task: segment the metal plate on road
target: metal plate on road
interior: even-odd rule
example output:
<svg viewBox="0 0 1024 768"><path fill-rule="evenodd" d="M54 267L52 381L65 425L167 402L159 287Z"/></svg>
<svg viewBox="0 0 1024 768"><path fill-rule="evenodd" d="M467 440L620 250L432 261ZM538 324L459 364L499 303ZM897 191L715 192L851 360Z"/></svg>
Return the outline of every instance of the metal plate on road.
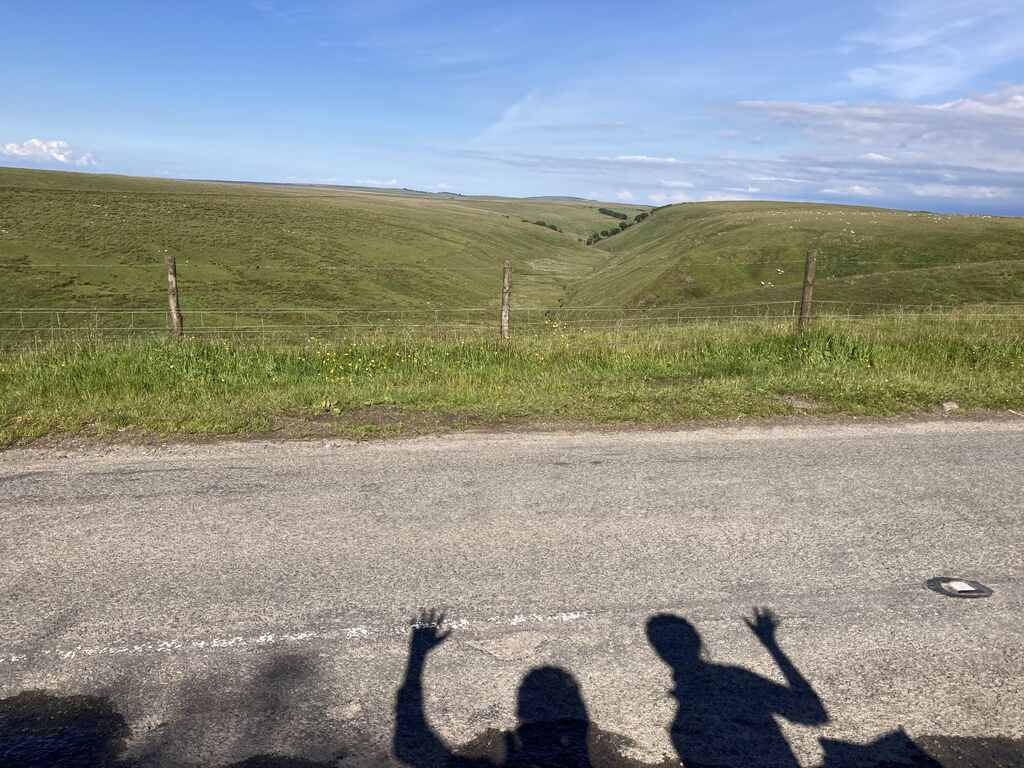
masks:
<svg viewBox="0 0 1024 768"><path fill-rule="evenodd" d="M934 577L926 581L925 586L931 590L947 597L968 598L975 598L988 597L992 595L992 590L980 582L966 579L950 577Z"/></svg>

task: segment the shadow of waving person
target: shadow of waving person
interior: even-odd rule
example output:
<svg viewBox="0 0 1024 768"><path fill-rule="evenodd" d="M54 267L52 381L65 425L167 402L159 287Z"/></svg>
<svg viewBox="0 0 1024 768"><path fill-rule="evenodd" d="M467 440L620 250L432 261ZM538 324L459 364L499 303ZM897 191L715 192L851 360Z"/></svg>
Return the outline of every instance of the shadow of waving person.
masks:
<svg viewBox="0 0 1024 768"><path fill-rule="evenodd" d="M748 626L772 657L787 681L784 686L741 667L714 663L705 658L701 636L690 622L679 616L660 613L647 621L647 636L651 645L672 670L674 681L673 693L678 703L677 713L670 729L671 740L682 764L690 768L709 766L795 766L799 765L774 716L780 716L794 723L810 725L825 724L829 718L821 699L782 650L776 639L778 621L770 610L755 609L753 619L745 619Z"/></svg>
<svg viewBox="0 0 1024 768"><path fill-rule="evenodd" d="M430 611L422 614L413 622L406 673L396 698L393 748L395 756L405 764L419 768L438 766L550 766L554 768L588 768L590 764L588 745L590 722L577 682L569 673L558 667L546 666L533 669L524 678L519 687L517 706L518 726L514 732L505 734L497 757L472 757L455 753L430 726L424 708L423 681L426 660L430 652L446 640L451 631L443 629L444 615Z"/></svg>

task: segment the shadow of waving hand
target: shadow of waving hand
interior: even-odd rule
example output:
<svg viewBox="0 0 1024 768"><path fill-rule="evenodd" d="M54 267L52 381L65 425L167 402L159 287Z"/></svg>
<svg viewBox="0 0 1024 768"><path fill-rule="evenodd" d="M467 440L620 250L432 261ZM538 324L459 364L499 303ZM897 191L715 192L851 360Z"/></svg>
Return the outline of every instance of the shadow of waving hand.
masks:
<svg viewBox="0 0 1024 768"><path fill-rule="evenodd" d="M455 753L430 726L424 707L423 678L428 655L446 640L451 631L443 629L444 616L433 611L423 613L413 622L405 677L396 697L393 749L395 756L405 764L419 768L438 766L550 766L554 768L588 768L590 764L588 748L589 718L577 682L569 673L558 667L546 666L533 669L524 678L518 690L517 712L519 723L515 731L504 735L503 758L499 760L466 757Z"/></svg>
<svg viewBox="0 0 1024 768"><path fill-rule="evenodd" d="M741 667L714 663L706 658L701 637L692 624L684 618L669 614L654 615L647 621L647 636L651 645L672 670L678 709L670 730L671 739L681 761L688 768L708 766L799 766L775 719L777 715L796 723L814 725L828 722L828 714L818 695L780 647L776 638L778 623L772 611L755 609L753 619L745 619L748 626L772 657L787 681L782 685Z"/></svg>

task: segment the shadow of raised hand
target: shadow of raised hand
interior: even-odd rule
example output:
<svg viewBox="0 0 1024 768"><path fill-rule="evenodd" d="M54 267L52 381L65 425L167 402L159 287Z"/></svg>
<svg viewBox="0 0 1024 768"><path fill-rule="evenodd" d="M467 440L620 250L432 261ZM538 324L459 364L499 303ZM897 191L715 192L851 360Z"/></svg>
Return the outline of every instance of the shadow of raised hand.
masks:
<svg viewBox="0 0 1024 768"><path fill-rule="evenodd" d="M769 646L774 645L776 641L775 635L780 623L775 614L770 608L761 608L753 607L753 620L744 616L744 622L753 633L764 645Z"/></svg>
<svg viewBox="0 0 1024 768"><path fill-rule="evenodd" d="M427 653L443 643L451 633L451 629L444 630L445 612L433 609L423 610L411 620L412 633L410 640L410 647L413 652Z"/></svg>

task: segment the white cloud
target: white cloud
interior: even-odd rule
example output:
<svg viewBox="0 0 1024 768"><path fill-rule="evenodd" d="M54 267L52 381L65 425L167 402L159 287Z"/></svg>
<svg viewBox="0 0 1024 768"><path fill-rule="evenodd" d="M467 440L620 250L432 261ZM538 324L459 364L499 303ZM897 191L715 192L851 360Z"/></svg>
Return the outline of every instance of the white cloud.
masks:
<svg viewBox="0 0 1024 768"><path fill-rule="evenodd" d="M621 163L644 164L663 164L670 165L677 164L681 161L674 157L663 157L643 155L621 155L611 158L600 158L603 159L609 159L615 162Z"/></svg>
<svg viewBox="0 0 1024 768"><path fill-rule="evenodd" d="M463 150L468 156L521 168L559 180L578 179L607 190L629 190L635 198L656 204L711 199L817 199L856 198L914 207L920 199L933 198L948 210L990 210L994 212L1019 212L1024 202L1024 84L1014 84L993 92L968 94L921 104L896 101L867 103L778 101L750 101L738 103L740 120L745 115L761 129L766 122L773 123L772 134L780 134L775 153L763 149L755 155L707 153L699 157L673 154L667 145L654 154L617 154L535 153L507 151Z"/></svg>
<svg viewBox="0 0 1024 768"><path fill-rule="evenodd" d="M986 200L998 199L1007 197L1012 190L998 187L976 186L969 185L963 186L944 184L923 184L921 185L913 185L909 188L915 196L932 198L953 199Z"/></svg>
<svg viewBox="0 0 1024 768"><path fill-rule="evenodd" d="M7 143L0 146L0 154L9 157L32 162L56 163L85 167L97 165L95 157L90 153L78 154L69 143L63 140L48 140L33 138L21 143Z"/></svg>
<svg viewBox="0 0 1024 768"><path fill-rule="evenodd" d="M847 186L825 188L820 190L821 194L845 196L864 197L874 197L881 194L882 190L876 186L861 184L852 184Z"/></svg>
<svg viewBox="0 0 1024 768"><path fill-rule="evenodd" d="M705 193L701 199L706 202L733 201L745 201L753 199L749 195L726 189L721 191L713 191Z"/></svg>
<svg viewBox="0 0 1024 768"><path fill-rule="evenodd" d="M629 190L624 189L617 192L616 195L617 199L625 201L632 200L634 197L633 193Z"/></svg>
<svg viewBox="0 0 1024 768"><path fill-rule="evenodd" d="M830 147L858 147L857 158L877 164L899 163L953 164L992 171L1024 171L1024 143L1019 139L1024 128L1024 85L1012 85L995 92L933 104L883 103L854 105L843 103L821 103L774 101L746 101L739 104L741 108L762 113L789 124L799 125L808 137Z"/></svg>
<svg viewBox="0 0 1024 768"><path fill-rule="evenodd" d="M812 180L801 178L770 176L755 176L750 180L760 182L775 182L791 184L808 184L812 183Z"/></svg>
<svg viewBox="0 0 1024 768"><path fill-rule="evenodd" d="M971 115L1004 117L1006 118L1024 120L1024 85L1011 85L993 93L971 96L935 105L933 109Z"/></svg>
<svg viewBox="0 0 1024 768"><path fill-rule="evenodd" d="M648 200L658 204L667 204L692 201L692 199L688 194L681 192L670 193L658 192L648 194Z"/></svg>
<svg viewBox="0 0 1024 768"><path fill-rule="evenodd" d="M847 39L851 49L864 64L848 71L848 81L856 87L879 90L905 99L915 99L963 87L980 75L1019 59L1024 51L1024 14L1020 13L1020 0L946 0L940 3L933 0L888 0L877 15L873 27L851 35Z"/></svg>
<svg viewBox="0 0 1024 768"><path fill-rule="evenodd" d="M355 179L355 185L374 187L389 187L398 186L399 182L397 178L394 178L387 180L369 178L367 179Z"/></svg>

